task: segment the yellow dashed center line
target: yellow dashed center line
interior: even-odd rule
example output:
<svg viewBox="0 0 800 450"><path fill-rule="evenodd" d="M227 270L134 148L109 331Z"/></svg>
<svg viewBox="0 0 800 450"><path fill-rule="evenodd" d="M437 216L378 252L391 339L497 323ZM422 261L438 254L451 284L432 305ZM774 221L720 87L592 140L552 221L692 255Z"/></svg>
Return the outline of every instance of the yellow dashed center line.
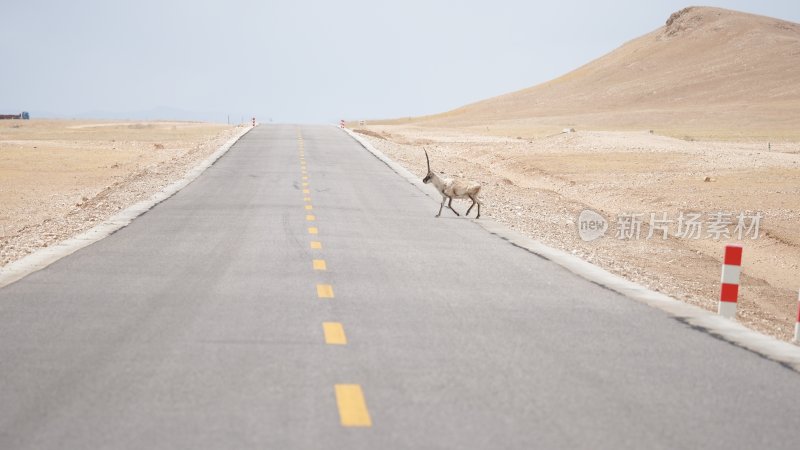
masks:
<svg viewBox="0 0 800 450"><path fill-rule="evenodd" d="M333 345L346 345L347 341L345 333L342 324L337 322L323 322L323 328L324 336L326 344Z"/></svg>
<svg viewBox="0 0 800 450"><path fill-rule="evenodd" d="M319 284L315 287L317 287L317 293L319 298L334 298L334 294L332 286L327 284Z"/></svg>
<svg viewBox="0 0 800 450"><path fill-rule="evenodd" d="M335 393L340 416L340 422L342 426L349 427L368 427L372 426L371 419L366 404L361 386L356 384L335 384Z"/></svg>
<svg viewBox="0 0 800 450"><path fill-rule="evenodd" d="M366 403L363 391L359 384L336 384L334 387L340 422L343 427L372 427L372 421ZM302 191L304 195L304 209L308 212L313 211L308 180L307 163L305 156L303 139L298 128L298 152L302 182ZM330 345L347 345L347 338L342 323L336 322L322 322L325 344ZM318 299L329 299L334 298L333 287L329 284L316 284ZM312 266L314 271L327 271L327 262L322 259L312 259ZM310 241L310 247L313 251L322 249L322 243L318 241ZM316 216L312 214L306 214L306 222L316 222ZM318 227L308 227L308 234L318 235Z"/></svg>

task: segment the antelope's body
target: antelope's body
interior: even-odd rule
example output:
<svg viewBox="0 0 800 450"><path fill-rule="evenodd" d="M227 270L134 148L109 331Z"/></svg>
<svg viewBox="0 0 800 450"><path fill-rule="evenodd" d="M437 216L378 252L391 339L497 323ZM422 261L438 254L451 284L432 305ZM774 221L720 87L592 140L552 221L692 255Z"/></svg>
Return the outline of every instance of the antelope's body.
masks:
<svg viewBox="0 0 800 450"><path fill-rule="evenodd" d="M481 202L478 197L481 188L480 184L465 180L449 178L442 178L431 170L427 151L425 151L426 159L428 167L428 172L423 179L423 183L429 183L433 184L442 196L442 202L438 213L435 217L439 217L446 201L449 203L447 205L458 217L460 214L452 208L452 199L469 199L473 202L464 215L468 216L473 206L478 205L476 219L480 217L480 212Z"/></svg>

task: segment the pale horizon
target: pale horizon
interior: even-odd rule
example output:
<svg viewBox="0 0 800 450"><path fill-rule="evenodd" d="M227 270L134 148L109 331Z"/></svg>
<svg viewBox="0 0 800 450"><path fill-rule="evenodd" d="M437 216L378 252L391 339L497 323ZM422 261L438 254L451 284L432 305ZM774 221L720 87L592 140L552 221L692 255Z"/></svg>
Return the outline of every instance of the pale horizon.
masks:
<svg viewBox="0 0 800 450"><path fill-rule="evenodd" d="M410 2L382 5L360 0L334 2L312 1L292 3L245 1L143 1L121 5L98 1L33 1L4 5L0 24L7 37L0 42L0 54L5 66L0 75L0 115L29 111L33 118L185 119L235 123L254 116L261 122L332 123L342 119L354 120L409 117L443 112L484 99L530 87L562 75L664 24L671 13L691 5L681 1L617 2L613 8L593 2L572 0L556 4L539 5L510 1L488 3L468 1L455 8L444 2ZM800 5L795 2L710 1L703 4L800 22Z"/></svg>

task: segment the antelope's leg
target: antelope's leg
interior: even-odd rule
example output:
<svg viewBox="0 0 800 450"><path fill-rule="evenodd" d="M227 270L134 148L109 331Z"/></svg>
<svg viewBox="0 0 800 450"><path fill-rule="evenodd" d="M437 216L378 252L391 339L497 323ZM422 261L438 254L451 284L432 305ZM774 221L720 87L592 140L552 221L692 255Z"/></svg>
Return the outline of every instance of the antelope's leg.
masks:
<svg viewBox="0 0 800 450"><path fill-rule="evenodd" d="M445 197L443 196L439 211L435 217L440 217L441 212L444 205L445 201L447 197Z"/></svg>
<svg viewBox="0 0 800 450"><path fill-rule="evenodd" d="M453 209L452 206L452 197L449 198L448 207L457 215L455 216L460 216L460 214Z"/></svg>
<svg viewBox="0 0 800 450"><path fill-rule="evenodd" d="M472 208L475 206L476 202L475 198L474 198L470 195L469 197L473 202L465 214L465 216L468 216Z"/></svg>
<svg viewBox="0 0 800 450"><path fill-rule="evenodd" d="M477 201L477 206L478 204L477 210L477 214L476 219L479 219L480 217L480 212L481 202L479 201Z"/></svg>

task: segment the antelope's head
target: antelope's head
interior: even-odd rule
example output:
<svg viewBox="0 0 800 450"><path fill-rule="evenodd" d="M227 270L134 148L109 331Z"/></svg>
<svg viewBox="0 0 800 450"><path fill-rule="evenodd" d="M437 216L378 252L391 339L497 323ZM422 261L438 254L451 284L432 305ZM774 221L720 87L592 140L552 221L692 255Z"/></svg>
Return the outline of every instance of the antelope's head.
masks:
<svg viewBox="0 0 800 450"><path fill-rule="evenodd" d="M429 159L427 152L423 147L423 149L425 152L426 157L427 167L428 170L426 176L422 179L423 183L429 183L431 179L434 175L432 171L431 171Z"/></svg>

